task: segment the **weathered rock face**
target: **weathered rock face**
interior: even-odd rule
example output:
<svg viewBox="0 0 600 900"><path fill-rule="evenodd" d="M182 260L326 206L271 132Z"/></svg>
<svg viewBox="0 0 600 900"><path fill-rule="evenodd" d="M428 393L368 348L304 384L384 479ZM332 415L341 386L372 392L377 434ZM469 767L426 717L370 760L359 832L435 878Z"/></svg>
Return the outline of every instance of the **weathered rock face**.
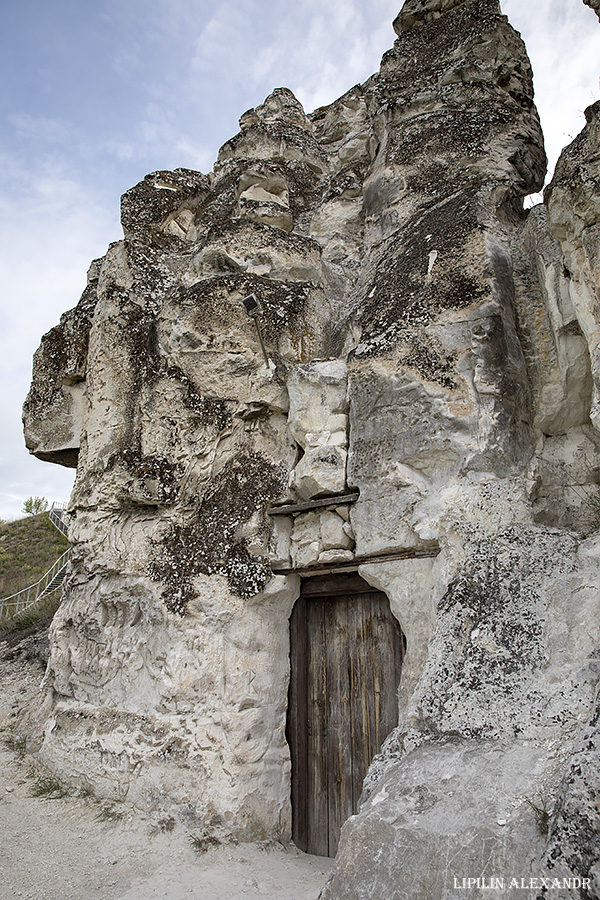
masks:
<svg viewBox="0 0 600 900"><path fill-rule="evenodd" d="M562 153L546 197L554 237L560 241L564 255L566 274L571 281L569 292L580 325L590 348L591 367L594 384L591 417L596 427L600 428L600 198L600 164L598 158L598 148L600 141L600 101L586 109L586 126L572 144Z"/></svg>
<svg viewBox="0 0 600 900"><path fill-rule="evenodd" d="M343 828L337 875L324 892L324 897L378 897L391 882L407 886L397 896L453 896L457 881L471 877L510 878L590 876L590 862L598 859L599 844L594 834L598 814L572 800L567 823L562 823L559 803L548 827L543 811L552 812L561 778L574 796L592 793L597 784L593 741L569 761L570 749L584 739L581 733L593 708L598 679L598 541L580 544L572 533L520 526L489 540L468 541L464 565L439 602L427 659L418 684L406 706L406 722L388 738L382 755L374 762L366 782L360 813ZM585 780L572 772L580 764L591 769ZM562 841L568 831L571 847Z"/></svg>
<svg viewBox="0 0 600 900"><path fill-rule="evenodd" d="M286 88L241 117L241 132L223 146L210 177L184 170L154 173L122 197L124 238L93 264L81 303L42 340L25 409L26 443L38 457L78 466L71 504L74 560L68 588L53 628L42 755L55 770L109 797L124 797L214 833L245 838L290 834L290 756L285 734L289 676L289 618L304 576L352 568L387 597L407 641L398 701L401 721L370 768L360 810L344 827L335 877L323 894L328 898L446 896L463 875L526 876L555 871L588 878L596 865L593 736L600 639L599 436L598 119L593 106L585 132L563 156L545 208L523 212L522 199L544 183L545 158L526 51L494 0L408 0L394 24L398 38L374 77L310 116ZM537 829L535 809L560 796L547 838ZM573 812L585 796L585 824Z"/></svg>

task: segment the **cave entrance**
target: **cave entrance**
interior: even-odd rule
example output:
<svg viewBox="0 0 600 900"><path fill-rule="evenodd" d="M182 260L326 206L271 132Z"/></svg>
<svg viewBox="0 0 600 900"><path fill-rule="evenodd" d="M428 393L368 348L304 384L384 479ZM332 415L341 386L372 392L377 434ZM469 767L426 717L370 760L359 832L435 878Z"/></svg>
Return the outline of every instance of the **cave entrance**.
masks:
<svg viewBox="0 0 600 900"><path fill-rule="evenodd" d="M335 856L342 824L356 810L367 768L386 737L398 721L398 690L403 654L403 635L385 594L375 590L356 573L318 576L303 579L300 594L290 618L291 668L287 729L292 765L292 833L294 842L304 852L324 856Z"/></svg>

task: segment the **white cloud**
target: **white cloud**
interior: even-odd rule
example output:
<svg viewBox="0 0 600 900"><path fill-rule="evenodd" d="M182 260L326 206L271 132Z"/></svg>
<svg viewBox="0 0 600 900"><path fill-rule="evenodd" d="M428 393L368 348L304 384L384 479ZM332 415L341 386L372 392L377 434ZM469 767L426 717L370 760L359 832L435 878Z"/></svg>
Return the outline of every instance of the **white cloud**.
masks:
<svg viewBox="0 0 600 900"><path fill-rule="evenodd" d="M7 120L19 136L29 138L46 143L62 143L73 138L72 128L67 121L63 119L37 115L36 116L26 112L15 112L8 116Z"/></svg>
<svg viewBox="0 0 600 900"><path fill-rule="evenodd" d="M561 151L581 130L585 123L584 109L600 97L598 64L600 60L600 29L597 16L579 0L538 0L534 3L524 3L520 0L502 0L502 7L512 24L524 37L534 74L535 97L544 132L550 176Z"/></svg>
<svg viewBox="0 0 600 900"><path fill-rule="evenodd" d="M87 269L92 259L104 253L108 242L120 236L113 203L105 205L102 196L92 193L62 169L59 163L48 161L36 171L29 171L12 160L4 159L4 171L11 174L9 191L6 183L0 197L0 281L2 294L0 328L0 419L3 424L3 439L0 448L0 518L17 518L27 496L45 496L52 500L68 499L74 472L31 458L25 448L21 425L21 408L29 387L32 357L43 333L58 323L61 314L76 304L85 285Z"/></svg>

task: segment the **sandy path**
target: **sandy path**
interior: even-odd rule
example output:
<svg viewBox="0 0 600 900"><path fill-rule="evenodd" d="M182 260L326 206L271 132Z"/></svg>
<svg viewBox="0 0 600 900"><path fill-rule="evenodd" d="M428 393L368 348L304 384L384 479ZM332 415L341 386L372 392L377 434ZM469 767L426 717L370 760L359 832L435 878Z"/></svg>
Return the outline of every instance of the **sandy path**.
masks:
<svg viewBox="0 0 600 900"><path fill-rule="evenodd" d="M227 844L201 853L194 849L185 830L178 825L169 833L159 831L132 809L119 821L101 820L102 807L95 799L71 796L46 800L31 796L34 783L31 760L0 744L0 900L210 900L238 900L255 897L283 900L316 900L332 868L333 860L303 854L292 845ZM16 733L15 724L37 696L42 673L39 647L26 642L12 649L0 641L0 743Z"/></svg>

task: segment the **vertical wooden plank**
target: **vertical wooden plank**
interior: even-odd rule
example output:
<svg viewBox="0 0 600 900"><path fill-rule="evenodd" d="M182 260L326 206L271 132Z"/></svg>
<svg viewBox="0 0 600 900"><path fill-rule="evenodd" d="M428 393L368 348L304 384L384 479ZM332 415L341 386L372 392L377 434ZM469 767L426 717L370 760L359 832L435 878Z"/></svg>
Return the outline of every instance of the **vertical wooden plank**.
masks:
<svg viewBox="0 0 600 900"><path fill-rule="evenodd" d="M348 597L336 596L327 601L325 607L325 637L327 681L327 705L328 719L327 728L328 784L329 788L328 807L329 831L328 852L331 857L336 854L342 825L352 812L350 713L347 616L349 604Z"/></svg>
<svg viewBox="0 0 600 900"><path fill-rule="evenodd" d="M355 597L348 610L348 630L350 643L349 650L350 672L350 706L351 728L351 769L352 791L352 810L356 811L364 776L364 767L363 762L364 752L365 724L363 720L362 691L362 658L364 654L364 638L362 624L363 619L360 599Z"/></svg>
<svg viewBox="0 0 600 900"><path fill-rule="evenodd" d="M365 775L374 755L379 751L382 742L397 723L397 689L401 667L401 658L393 648L401 645L401 634L398 624L391 614L387 597L379 592L352 597L349 633L355 636L350 648L351 672L352 761L353 811L356 812Z"/></svg>
<svg viewBox="0 0 600 900"><path fill-rule="evenodd" d="M356 604L361 614L362 645L361 664L361 702L364 733L362 745L361 776L361 792L364 779L377 745L377 724L379 717L378 703L379 699L375 694L374 673L374 661L375 653L371 593L362 595L360 604Z"/></svg>
<svg viewBox="0 0 600 900"><path fill-rule="evenodd" d="M393 693L393 688L388 680L388 691L384 691L384 679L388 673L389 641L389 635L386 628L387 622L380 595L373 593L369 595L370 614L372 633L372 642L371 661L373 685L373 705L374 715L371 753L368 765L379 749L382 739L382 725L386 715L387 704L386 697Z"/></svg>
<svg viewBox="0 0 600 900"><path fill-rule="evenodd" d="M372 617L374 632L374 667L375 677L381 685L379 692L375 683L375 695L379 697L379 709L375 752L378 752L384 740L398 722L398 703L397 688L400 679L402 660L402 634L397 621L392 615L387 598L382 593L372 594Z"/></svg>
<svg viewBox="0 0 600 900"><path fill-rule="evenodd" d="M307 853L308 845L308 805L307 784L309 760L307 741L308 721L307 674L307 637L306 600L300 596L295 605L290 620L290 681L288 711L287 736L290 749L292 771L291 776L292 834L295 845Z"/></svg>
<svg viewBox="0 0 600 900"><path fill-rule="evenodd" d="M310 599L307 605L308 637L308 690L309 728L307 737L308 745L308 852L323 856L328 856L328 811L327 746L326 693L327 689L325 665L324 602L322 598Z"/></svg>

